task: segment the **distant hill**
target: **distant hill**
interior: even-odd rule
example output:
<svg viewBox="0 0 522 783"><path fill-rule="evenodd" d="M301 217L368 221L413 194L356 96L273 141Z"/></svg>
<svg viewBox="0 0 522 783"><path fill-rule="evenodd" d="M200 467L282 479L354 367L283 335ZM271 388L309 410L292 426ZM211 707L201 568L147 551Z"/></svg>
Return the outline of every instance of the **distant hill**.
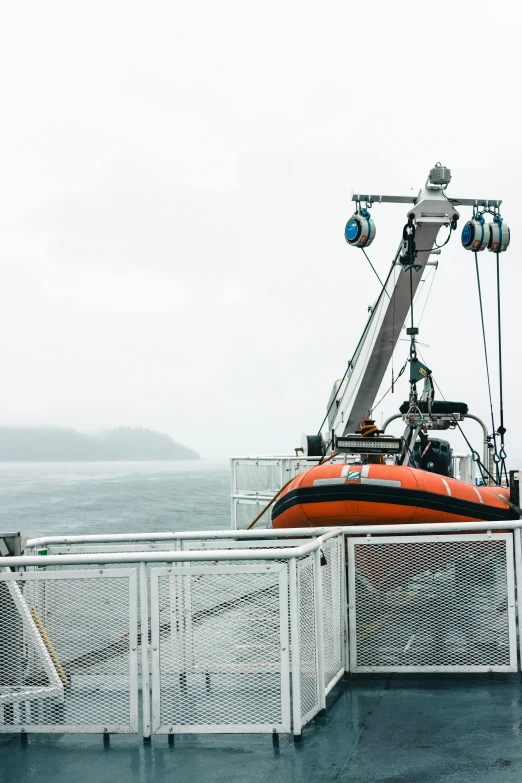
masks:
<svg viewBox="0 0 522 783"><path fill-rule="evenodd" d="M196 452L177 443L169 436L159 432L143 428L121 427L106 431L98 435L88 435L66 428L44 427L40 428L0 427L0 461L68 461L157 460L184 460L201 458Z"/></svg>

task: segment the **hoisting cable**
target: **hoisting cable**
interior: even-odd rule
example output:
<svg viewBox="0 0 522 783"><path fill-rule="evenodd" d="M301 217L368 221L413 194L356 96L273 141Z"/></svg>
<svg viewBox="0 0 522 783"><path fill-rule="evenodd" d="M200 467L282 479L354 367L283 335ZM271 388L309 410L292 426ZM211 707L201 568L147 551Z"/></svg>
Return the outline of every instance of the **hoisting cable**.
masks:
<svg viewBox="0 0 522 783"><path fill-rule="evenodd" d="M393 388L398 379L403 375L406 369L408 363L408 359L407 359L397 375L393 380L392 384L384 394L379 400L378 402L374 404L372 410L375 410Z"/></svg>
<svg viewBox="0 0 522 783"><path fill-rule="evenodd" d="M451 237L453 230L455 230L456 226L456 220L452 220L450 226L449 232L447 237L445 241L440 246L435 239L434 244L437 249L440 249L447 245Z"/></svg>
<svg viewBox="0 0 522 783"><path fill-rule="evenodd" d="M403 242L400 243L388 274L384 283L381 279L370 259L363 247L360 248L363 252L370 266L382 287L376 302L364 329L363 333L351 358L348 362L347 367L338 387L340 389L346 378L349 372L353 367L355 358L368 332L372 319L373 315L382 296L385 292L392 304L394 312L398 315L400 321L404 325L406 318L402 319L395 305L395 285L392 299L386 289L391 276L394 270L406 240L408 247L408 253L413 265L410 271L410 295L413 305L412 290L413 283L412 278L412 272L415 259L415 246L414 242L415 232L413 221L409 219L408 224L404 227L403 234ZM336 395L334 395L320 426L317 434L321 434L322 429L327 420L333 406L338 400ZM413 321L413 307L412 309L412 323ZM449 240L449 236L445 243Z"/></svg>
<svg viewBox="0 0 522 783"><path fill-rule="evenodd" d="M385 284L382 282L380 277L363 247L359 248L361 249L367 260L370 266L378 280L381 285L382 288L385 292L391 301L391 297L385 289Z"/></svg>
<svg viewBox="0 0 522 783"><path fill-rule="evenodd" d="M424 304L419 321L419 327L421 325L426 308L431 292L434 280L435 280L435 272L433 271L431 275L431 280L427 295ZM422 281L420 282L424 282L426 281Z"/></svg>
<svg viewBox="0 0 522 783"><path fill-rule="evenodd" d="M382 287L382 292L386 293L393 307L393 311L397 314L403 325L404 325L406 319L401 319L401 317L395 306L395 285L394 288L393 295L393 299L387 291L386 289L391 273L389 274L385 283L382 283L381 279L371 261L369 257L362 246L361 249L370 265L374 273ZM396 258L393 265L396 266ZM377 301L380 299L380 294L379 297ZM376 309L376 305L374 309Z"/></svg>
<svg viewBox="0 0 522 783"><path fill-rule="evenodd" d="M499 482L491 474L488 469L483 463L478 453L472 446L455 415L452 414L455 422L467 445L470 450L473 461L477 463L482 479L486 484L485 474L499 487ZM432 374L432 379L439 393L444 401L447 401L435 379ZM419 354L423 362L425 361L419 351Z"/></svg>
<svg viewBox="0 0 522 783"><path fill-rule="evenodd" d="M382 286L375 306L370 314L360 339L354 352L351 359L349 361L345 372L341 380L338 388L340 389L354 363L355 358L368 332L373 318L373 314L376 310L382 296L386 291L386 287L393 272L396 263L400 253L400 245L395 257L393 260L392 265L384 283L383 284L372 265L371 265ZM317 434L321 434L322 429L326 421L333 406L337 401L337 395L334 396L328 408L325 416L318 430Z"/></svg>
<svg viewBox="0 0 522 783"><path fill-rule="evenodd" d="M457 223L458 217L451 220L449 232L447 237L445 241L441 245L437 244L436 240L434 240L434 244L435 248L440 249L447 245L451 237L452 233L457 227ZM431 252L433 248L423 250L417 250L417 252Z"/></svg>
<svg viewBox="0 0 522 783"><path fill-rule="evenodd" d="M503 472L508 484L509 482L506 466L506 454L504 444L504 437L506 430L504 426L503 391L502 345L501 322L500 274L500 253L496 252L496 259L497 295L498 335L499 373L499 390L500 412L500 425L497 431L501 439L499 456L501 461L500 474L501 481ZM500 240L499 247L502 243L502 220L500 217Z"/></svg>
<svg viewBox="0 0 522 783"><path fill-rule="evenodd" d="M480 277L478 262L478 255L475 251L475 261L477 281L479 301L484 351L487 377L487 381L489 397L491 417L493 440L495 451L495 455L497 451L496 438L497 434L494 423L494 416L492 398L489 366L485 328ZM497 481L500 476L497 475ZM498 466L497 468L497 473L498 474Z"/></svg>
<svg viewBox="0 0 522 783"><path fill-rule="evenodd" d="M410 303L411 325L412 331L414 328L414 307L413 284L413 266L410 266L409 272L410 274ZM412 335L412 343L415 343L413 332Z"/></svg>

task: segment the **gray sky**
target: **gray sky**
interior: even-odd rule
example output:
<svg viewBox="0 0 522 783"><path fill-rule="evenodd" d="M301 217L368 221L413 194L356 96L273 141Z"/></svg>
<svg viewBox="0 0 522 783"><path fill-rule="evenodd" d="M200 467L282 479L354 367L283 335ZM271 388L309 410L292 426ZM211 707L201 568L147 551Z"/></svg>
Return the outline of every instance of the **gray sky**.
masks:
<svg viewBox="0 0 522 783"><path fill-rule="evenodd" d="M379 286L361 253L347 246L343 237L351 188L389 192L417 191L437 159L452 168L454 177L448 195L501 198L514 237L503 264L507 441L510 453L521 455L519 328L521 204L520 6L514 2L412 2L242 2L238 0L175 2L31 0L4 5L0 47L1 166L0 223L2 372L0 424L58 424L91 431L123 424L158 428L210 458L243 453L286 453L299 444L301 432L318 430L334 379L344 372ZM432 347L422 351L446 397L466 400L477 415L488 415L473 258L456 237L442 255L419 337ZM404 221L404 207L374 207L378 233L369 255L383 276L397 245ZM494 255L481 254L488 323L494 327ZM406 383L380 407L385 417L406 397ZM408 343L399 343L396 366L404 362Z"/></svg>

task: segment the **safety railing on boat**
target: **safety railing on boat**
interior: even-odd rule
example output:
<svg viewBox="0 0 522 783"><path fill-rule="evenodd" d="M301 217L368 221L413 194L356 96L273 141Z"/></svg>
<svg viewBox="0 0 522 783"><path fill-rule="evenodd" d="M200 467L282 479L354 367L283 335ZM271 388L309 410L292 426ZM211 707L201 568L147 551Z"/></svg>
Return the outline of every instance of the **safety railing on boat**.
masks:
<svg viewBox="0 0 522 783"><path fill-rule="evenodd" d="M517 623L522 597L516 600L516 585L522 585L521 521L274 530L224 531L51 537L29 540L26 557L0 557L0 732L139 732L147 739L152 735L194 732L292 732L299 740L303 726L326 707L326 695L345 673L384 672L517 672Z"/></svg>
<svg viewBox="0 0 522 783"><path fill-rule="evenodd" d="M318 464L320 457L288 456L256 456L252 457L231 457L231 527L235 530L246 529L263 510L276 493L287 482L306 470ZM475 483L476 479L475 465L470 454L452 454L452 469L453 477L469 483ZM271 526L271 509L269 508L256 522L256 529ZM357 458L339 454L332 462L350 463Z"/></svg>

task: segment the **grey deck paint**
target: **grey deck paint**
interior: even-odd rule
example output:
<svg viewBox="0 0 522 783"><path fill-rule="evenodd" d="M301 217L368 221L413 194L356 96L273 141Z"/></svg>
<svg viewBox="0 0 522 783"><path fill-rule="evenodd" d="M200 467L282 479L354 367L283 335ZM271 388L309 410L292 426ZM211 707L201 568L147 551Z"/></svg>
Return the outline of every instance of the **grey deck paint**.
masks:
<svg viewBox="0 0 522 783"><path fill-rule="evenodd" d="M329 696L327 717L305 727L303 743L295 746L290 736L281 736L279 746L273 746L270 735L177 735L174 748L168 748L166 736L154 738L150 746L144 745L140 737L112 736L109 748L104 748L101 736L31 735L25 747L17 736L0 738L0 783L146 783L169 781L227 783L242 781L249 783L453 783L507 783L522 780L522 687L518 675L470 676L408 678L396 675L385 678L361 678L340 686Z"/></svg>

